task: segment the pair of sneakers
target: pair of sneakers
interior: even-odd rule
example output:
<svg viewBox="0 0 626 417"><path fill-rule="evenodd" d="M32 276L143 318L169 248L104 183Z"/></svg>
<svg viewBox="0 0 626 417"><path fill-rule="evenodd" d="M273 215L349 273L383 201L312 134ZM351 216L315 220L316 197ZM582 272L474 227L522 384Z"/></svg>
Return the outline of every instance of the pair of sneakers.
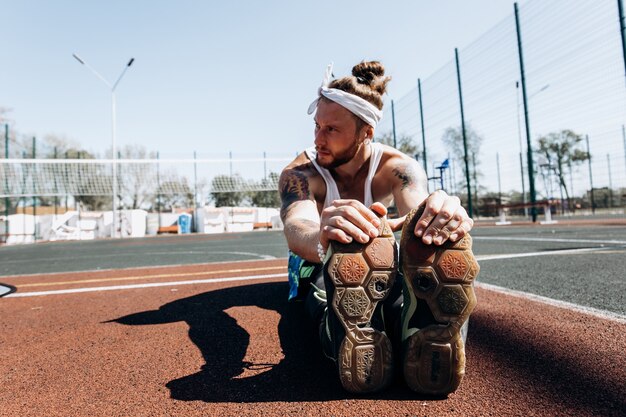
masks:
<svg viewBox="0 0 626 417"><path fill-rule="evenodd" d="M370 240L367 244L331 242L324 267L324 276L328 306L321 329L327 334L321 336L325 352L336 361L341 383L346 390L356 393L376 392L388 386L393 377L394 357L401 357L404 377L409 387L420 394L446 395L457 390L465 371L465 333L469 316L476 304L473 283L480 269L471 251L471 236L465 235L459 242L447 242L440 246L423 244L412 232L424 209L423 205L408 214L402 232L399 254L395 238L385 219L381 219L378 237ZM397 277L399 255L402 260L403 283L403 303L400 328L402 351L399 356L394 355L392 343L386 331L383 303L390 293Z"/></svg>

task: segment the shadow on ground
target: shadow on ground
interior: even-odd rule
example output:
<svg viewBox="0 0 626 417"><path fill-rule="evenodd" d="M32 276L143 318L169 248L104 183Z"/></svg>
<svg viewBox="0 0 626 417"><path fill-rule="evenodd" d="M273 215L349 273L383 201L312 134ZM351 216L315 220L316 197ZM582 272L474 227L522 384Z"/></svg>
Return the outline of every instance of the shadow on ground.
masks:
<svg viewBox="0 0 626 417"><path fill-rule="evenodd" d="M317 334L302 305L286 302L287 283L264 283L211 291L165 304L158 310L139 312L112 321L127 325L150 325L185 321L189 326L189 338L200 350L206 362L198 372L169 382L166 386L170 389L172 398L185 401L228 402L315 401L354 398L344 391L339 382L334 364L322 355ZM251 336L224 310L242 306L252 306L275 311L279 314L278 335L284 357L277 365L251 364L243 362ZM398 383L385 392L367 398L404 399L417 400L416 395ZM258 368L267 367L266 371L250 377L237 378L247 368Z"/></svg>
<svg viewBox="0 0 626 417"><path fill-rule="evenodd" d="M573 409L577 415L626 416L626 386L623 379L624 370L620 363L625 362L618 357L604 357L594 351L594 341L583 335L578 339L570 339L542 330L540 322L525 323L522 330L515 322L515 318L497 319L479 309L472 316L468 341L468 348L475 355L482 355L493 359L495 367L513 370L516 376L516 384L520 387L524 387L532 401L538 401L530 406L537 409L542 399L553 405L562 406L561 412L568 414ZM613 371L608 373L606 363L612 363ZM616 341L615 351L619 353L620 349Z"/></svg>

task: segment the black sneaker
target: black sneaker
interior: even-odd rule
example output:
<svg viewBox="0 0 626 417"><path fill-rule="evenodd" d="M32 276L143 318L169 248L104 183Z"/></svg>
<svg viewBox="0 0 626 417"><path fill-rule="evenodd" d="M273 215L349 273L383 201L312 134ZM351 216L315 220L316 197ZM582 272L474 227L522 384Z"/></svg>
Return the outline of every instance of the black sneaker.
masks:
<svg viewBox="0 0 626 417"><path fill-rule="evenodd" d="M409 213L404 224L400 244L400 253L404 278L403 285L402 337L403 349L403 367L405 380L410 388L420 393L438 395L447 395L457 389L465 373L465 338L468 319L476 304L473 282L479 271L479 266L471 250L472 242L470 235L465 235L458 243L447 242L440 246L423 244L421 238L416 237L414 233L415 226L424 210L423 205Z"/></svg>
<svg viewBox="0 0 626 417"><path fill-rule="evenodd" d="M391 341L385 332L382 308L382 302L388 295L396 276L398 253L395 238L385 219L381 217L381 224L378 237L370 240L367 244L354 243L346 244L331 241L324 268L324 275L328 308L322 328L326 333L322 337L325 353L336 361L342 386L348 391L356 393L366 393L381 390L391 382L393 370L393 355Z"/></svg>

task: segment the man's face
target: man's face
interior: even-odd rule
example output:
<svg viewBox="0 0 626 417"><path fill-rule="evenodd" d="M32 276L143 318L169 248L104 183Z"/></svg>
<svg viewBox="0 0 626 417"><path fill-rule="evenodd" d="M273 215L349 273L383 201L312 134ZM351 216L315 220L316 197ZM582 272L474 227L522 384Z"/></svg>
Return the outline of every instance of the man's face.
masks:
<svg viewBox="0 0 626 417"><path fill-rule="evenodd" d="M361 145L354 115L348 110L336 103L329 100L321 100L318 103L317 110L315 116L315 139L314 143L317 151L317 156L316 160L319 165L325 168L335 168L348 162L353 158Z"/></svg>

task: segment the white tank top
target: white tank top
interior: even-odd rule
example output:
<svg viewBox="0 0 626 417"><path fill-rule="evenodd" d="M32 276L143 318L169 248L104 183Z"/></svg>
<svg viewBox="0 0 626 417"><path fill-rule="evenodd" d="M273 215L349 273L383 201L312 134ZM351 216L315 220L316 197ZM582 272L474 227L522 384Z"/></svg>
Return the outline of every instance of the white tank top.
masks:
<svg viewBox="0 0 626 417"><path fill-rule="evenodd" d="M315 147L310 147L304 151L314 166L323 178L326 184L326 195L323 208L325 208L332 204L333 201L341 198L335 181L330 172L326 169L320 166L316 161L316 154ZM372 180L375 174L383 154L383 146L379 143L370 143L371 152L369 169L364 188L364 200L363 202L366 207L370 207L374 202L371 187Z"/></svg>

